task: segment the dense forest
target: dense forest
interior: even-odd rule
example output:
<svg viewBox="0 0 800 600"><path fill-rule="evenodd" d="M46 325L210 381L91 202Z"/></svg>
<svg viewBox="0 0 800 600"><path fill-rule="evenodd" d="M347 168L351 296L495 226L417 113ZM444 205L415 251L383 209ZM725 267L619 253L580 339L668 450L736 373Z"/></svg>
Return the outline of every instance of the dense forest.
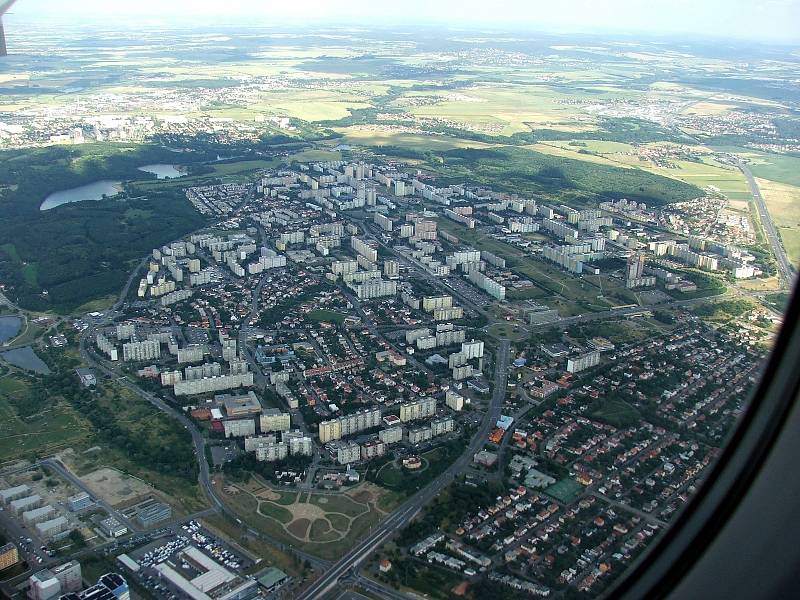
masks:
<svg viewBox="0 0 800 600"><path fill-rule="evenodd" d="M551 156L523 148L503 147L488 149L453 149L442 154L443 164L432 168L442 175L442 180L447 183L462 183L466 182L482 184L506 191L529 195L540 193L561 193L565 191L576 191L588 199L611 199L626 198L656 205L688 200L702 196L703 191L692 185L637 169L627 169L589 163L583 161Z"/></svg>
<svg viewBox="0 0 800 600"><path fill-rule="evenodd" d="M128 146L94 145L90 147L58 147L0 153L0 186L6 186L0 201L3 217L0 221L0 276L9 287L9 295L24 307L35 310L70 311L90 300L117 293L127 278L132 262L153 248L202 226L204 220L191 206L180 191L165 191L142 197L109 201L68 204L40 212L39 206L47 194L102 179L127 180L153 179L153 175L138 170L138 166L151 162L175 160L175 154L157 146Z"/></svg>

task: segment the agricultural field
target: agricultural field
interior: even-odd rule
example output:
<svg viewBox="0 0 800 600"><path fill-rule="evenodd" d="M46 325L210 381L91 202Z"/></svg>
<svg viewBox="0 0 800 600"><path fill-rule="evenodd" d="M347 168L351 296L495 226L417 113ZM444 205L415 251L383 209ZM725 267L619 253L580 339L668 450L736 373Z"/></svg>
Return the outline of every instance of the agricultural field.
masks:
<svg viewBox="0 0 800 600"><path fill-rule="evenodd" d="M800 186L796 186L765 179L757 178L757 183L766 203L769 212L782 240L785 249L791 261L795 264L800 264Z"/></svg>
<svg viewBox="0 0 800 600"><path fill-rule="evenodd" d="M258 115L277 116L286 116L308 122L316 122L342 119L351 115L351 110L371 107L364 97L348 93L323 89L308 89L298 88L273 91L261 94L258 101L246 107L233 106L214 108L207 112L216 117L243 120L252 120Z"/></svg>
<svg viewBox="0 0 800 600"><path fill-rule="evenodd" d="M792 186L796 186L800 187L800 156L794 156L769 153L758 153L746 150L741 153L751 160L750 169L756 177Z"/></svg>
<svg viewBox="0 0 800 600"><path fill-rule="evenodd" d="M577 119L578 111L569 105L559 104L557 100L563 99L563 95L547 87L534 85L493 85L467 87L443 93L408 93L393 103L395 107L407 110L416 116L441 119L459 124L464 129L473 129L508 136L515 133L529 131L531 127L571 131L584 131L593 129L593 125Z"/></svg>

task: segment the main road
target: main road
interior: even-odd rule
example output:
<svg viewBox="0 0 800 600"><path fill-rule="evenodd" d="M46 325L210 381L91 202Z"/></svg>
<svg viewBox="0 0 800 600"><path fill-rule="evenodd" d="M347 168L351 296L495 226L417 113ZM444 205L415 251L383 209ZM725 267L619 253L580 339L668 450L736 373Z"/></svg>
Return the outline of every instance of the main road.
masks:
<svg viewBox="0 0 800 600"><path fill-rule="evenodd" d="M489 432L499 418L505 396L511 343L505 338L500 344L496 357L494 375L494 389L490 404L479 429L463 452L450 467L425 487L407 500L379 524L360 542L349 551L336 563L307 589L299 598L305 600L318 600L324 598L326 594L338 588L340 580L357 570L360 564L371 555L396 532L410 522L418 512L436 496L460 473L471 463L473 455L485 444Z"/></svg>
<svg viewBox="0 0 800 600"><path fill-rule="evenodd" d="M794 268L787 256L776 228L768 211L764 199L757 183L749 167L743 162L737 159L737 165L745 177L751 190L764 231L772 250L778 264L778 272L781 279L785 285L791 286L794 273Z"/></svg>

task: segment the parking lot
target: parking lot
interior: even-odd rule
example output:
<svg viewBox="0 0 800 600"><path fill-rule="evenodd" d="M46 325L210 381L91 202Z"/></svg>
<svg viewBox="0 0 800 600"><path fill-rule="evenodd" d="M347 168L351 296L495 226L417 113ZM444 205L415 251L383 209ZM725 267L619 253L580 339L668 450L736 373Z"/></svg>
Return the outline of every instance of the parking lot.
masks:
<svg viewBox="0 0 800 600"><path fill-rule="evenodd" d="M134 574L141 584L158 600L176 600L184 596L181 592L163 578L156 567L168 561L174 570L189 581L204 573L190 562L181 558L181 553L192 545L203 554L234 574L240 575L255 564L253 560L237 551L205 529L197 521L191 520L181 525L177 525L165 536L155 540L128 553L129 557L138 563L140 570Z"/></svg>

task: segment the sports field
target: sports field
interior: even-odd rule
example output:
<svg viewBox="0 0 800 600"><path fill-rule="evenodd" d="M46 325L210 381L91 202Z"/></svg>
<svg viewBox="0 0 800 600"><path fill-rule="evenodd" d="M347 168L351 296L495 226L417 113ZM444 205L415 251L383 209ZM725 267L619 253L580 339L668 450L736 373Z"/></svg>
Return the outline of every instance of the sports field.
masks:
<svg viewBox="0 0 800 600"><path fill-rule="evenodd" d="M554 498L560 502L566 504L573 502L583 490L583 486L576 481L570 478L563 478L554 484L548 487L545 491L546 494Z"/></svg>

